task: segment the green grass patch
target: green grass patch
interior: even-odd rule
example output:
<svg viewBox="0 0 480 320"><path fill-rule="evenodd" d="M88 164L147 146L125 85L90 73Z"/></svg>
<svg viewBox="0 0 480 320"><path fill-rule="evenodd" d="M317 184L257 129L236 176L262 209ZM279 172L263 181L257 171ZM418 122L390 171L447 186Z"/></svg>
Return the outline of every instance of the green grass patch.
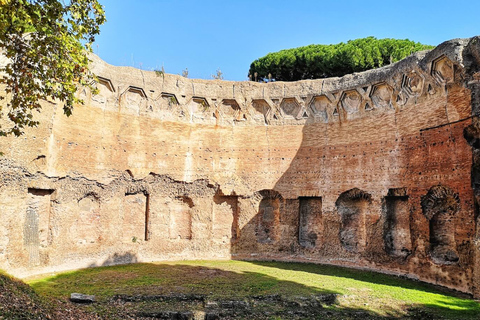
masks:
<svg viewBox="0 0 480 320"><path fill-rule="evenodd" d="M273 262L217 261L182 261L161 263L145 263L94 268L64 273L39 279L32 279L27 282L42 296L64 299L68 298L72 292L78 292L96 295L101 304L106 303L115 295L143 296L152 295L190 294L205 296L209 299L245 299L246 297L280 295L286 299L325 294L338 294L337 303L327 308L335 312L365 311L373 316L388 317L414 316L424 311L436 318L455 319L478 319L480 312L480 303L454 294L427 284L387 275L338 267L312 264Z"/></svg>

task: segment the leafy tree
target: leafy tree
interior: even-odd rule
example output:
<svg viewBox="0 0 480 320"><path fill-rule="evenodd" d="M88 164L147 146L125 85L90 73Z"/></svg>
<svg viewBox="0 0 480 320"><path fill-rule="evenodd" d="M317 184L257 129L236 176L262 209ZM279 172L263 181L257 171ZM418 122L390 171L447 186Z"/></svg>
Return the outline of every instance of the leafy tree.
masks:
<svg viewBox="0 0 480 320"><path fill-rule="evenodd" d="M249 72L250 75L257 74L257 79L261 81L267 78L270 73L276 81L290 81L338 76L380 67L400 60L414 52L433 48L433 46L425 45L408 40L386 39L377 39L373 37L367 37L333 45L312 45L270 53L263 57L252 62Z"/></svg>
<svg viewBox="0 0 480 320"><path fill-rule="evenodd" d="M91 50L91 45L99 31L99 26L105 22L104 8L95 0L0 0L0 54L7 58L0 66L0 84L5 86L5 94L0 99L8 98L6 104L0 106L3 127L0 127L0 135L22 135L25 127L35 126L39 123L33 119L33 111L41 109L40 100L57 99L64 102L63 110L67 116L71 114L75 103L83 103L75 96L78 85L89 86L93 79L93 75L89 72L87 52Z"/></svg>

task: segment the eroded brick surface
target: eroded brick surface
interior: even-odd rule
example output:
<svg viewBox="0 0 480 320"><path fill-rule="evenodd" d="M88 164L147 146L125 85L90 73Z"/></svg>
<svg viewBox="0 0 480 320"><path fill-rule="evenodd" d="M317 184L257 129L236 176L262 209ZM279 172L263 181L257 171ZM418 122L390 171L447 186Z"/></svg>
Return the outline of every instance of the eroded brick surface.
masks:
<svg viewBox="0 0 480 320"><path fill-rule="evenodd" d="M5 155L0 160L0 268L19 276L56 270L130 262L176 259L214 259L218 258L275 259L336 264L402 274L480 296L480 268L476 206L480 181L480 127L476 115L480 102L478 38L446 42L429 53L418 53L394 65L341 78L301 81L290 83L277 82L267 83L192 80L173 75L158 76L153 72L110 66L93 56L93 69L99 76L97 96L83 89L78 92L87 104L76 107L72 117L63 117L61 103L45 103L39 118L41 125L20 138L1 138L0 149Z"/></svg>

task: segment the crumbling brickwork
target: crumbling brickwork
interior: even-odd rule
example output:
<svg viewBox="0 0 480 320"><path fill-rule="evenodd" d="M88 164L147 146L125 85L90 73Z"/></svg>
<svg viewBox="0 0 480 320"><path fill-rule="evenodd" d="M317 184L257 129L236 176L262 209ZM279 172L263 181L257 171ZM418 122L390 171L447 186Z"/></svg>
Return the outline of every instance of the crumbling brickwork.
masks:
<svg viewBox="0 0 480 320"><path fill-rule="evenodd" d="M405 275L480 296L480 256L478 218L480 151L480 44L477 38L448 41L429 52L417 53L393 65L340 78L266 83L194 80L167 74L161 75L128 67L113 67L93 56L92 69L98 75L97 94L81 88L78 93L86 105L77 105L71 118L61 115L62 104L55 101L45 102L38 128L28 129L25 136L0 138L0 149L4 154L0 161L0 268L19 276L44 272L118 263L180 259L273 259L334 264Z"/></svg>

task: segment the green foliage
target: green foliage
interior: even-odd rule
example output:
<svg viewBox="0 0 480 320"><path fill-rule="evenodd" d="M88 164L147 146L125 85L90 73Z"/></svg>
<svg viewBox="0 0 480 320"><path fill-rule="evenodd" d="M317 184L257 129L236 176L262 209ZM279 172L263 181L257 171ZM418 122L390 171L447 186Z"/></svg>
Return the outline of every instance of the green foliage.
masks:
<svg viewBox="0 0 480 320"><path fill-rule="evenodd" d="M161 69L154 69L154 71L157 77L158 77L162 76L164 79L165 75L165 70L163 66L162 65Z"/></svg>
<svg viewBox="0 0 480 320"><path fill-rule="evenodd" d="M105 22L104 10L97 0L0 0L0 53L8 59L0 67L0 84L6 85L5 95L0 97L8 100L5 108L0 107L0 116L4 118L0 130L0 135L21 135L25 127L38 125L38 121L34 121L32 111L41 109L40 100L57 99L64 102L63 110L66 115L71 115L75 103L83 103L75 96L78 86L89 86L93 79L93 75L89 72L88 67L89 62L86 51L91 51L91 45L99 31L99 26Z"/></svg>
<svg viewBox="0 0 480 320"><path fill-rule="evenodd" d="M272 78L278 81L291 81L339 76L380 67L402 59L414 52L433 48L433 46L425 45L408 40L386 39L377 39L373 37L367 37L333 45L312 45L270 53L263 57L254 61L250 66L249 75L257 74L259 80L268 78L270 73Z"/></svg>

